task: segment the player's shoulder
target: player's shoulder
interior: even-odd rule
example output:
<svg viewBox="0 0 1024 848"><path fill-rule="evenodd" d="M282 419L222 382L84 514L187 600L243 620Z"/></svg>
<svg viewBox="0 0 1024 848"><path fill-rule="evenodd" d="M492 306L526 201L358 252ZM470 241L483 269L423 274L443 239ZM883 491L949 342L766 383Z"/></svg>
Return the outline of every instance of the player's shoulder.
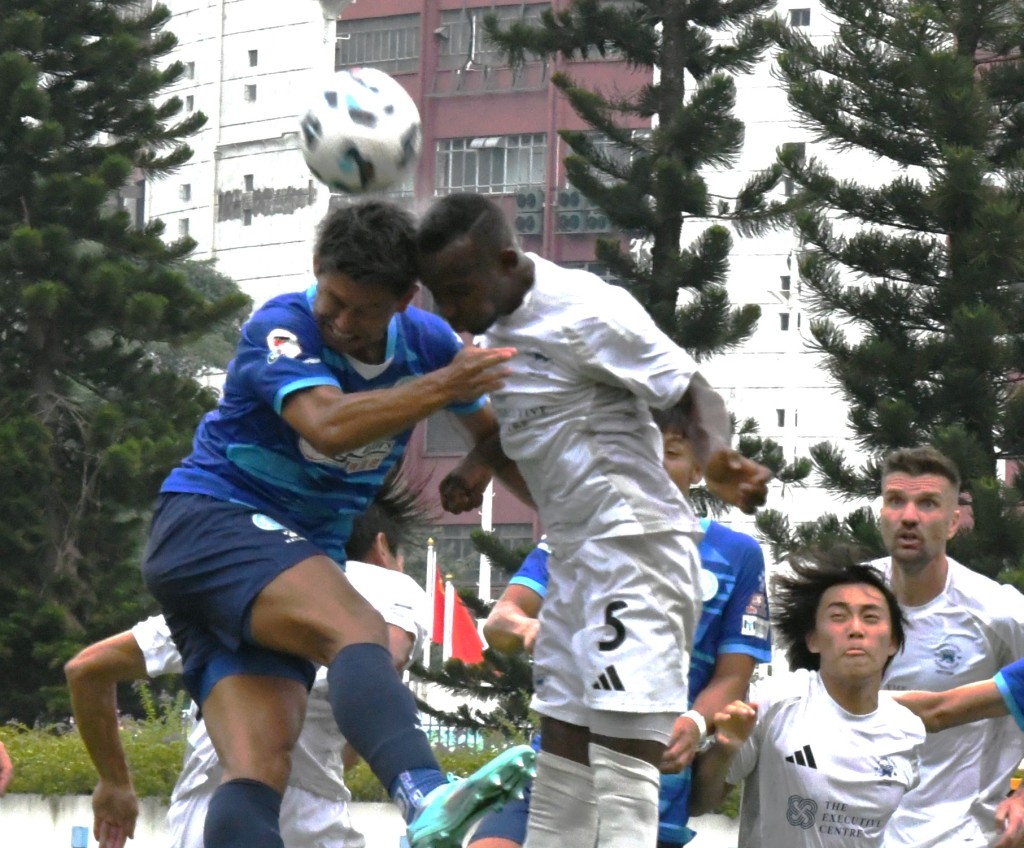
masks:
<svg viewBox="0 0 1024 848"><path fill-rule="evenodd" d="M422 361L432 370L447 364L462 346L462 341L446 321L439 316L414 306L410 306L395 315L398 332L407 350L414 358Z"/></svg>
<svg viewBox="0 0 1024 848"><path fill-rule="evenodd" d="M378 598L394 598L412 595L418 596L425 595L424 589L408 574L361 561L350 560L346 563L345 574L349 581L360 593L365 595L372 594Z"/></svg>
<svg viewBox="0 0 1024 848"><path fill-rule="evenodd" d="M1024 596L1014 587L1008 584L1002 584L983 574L973 571L966 566L948 557L949 574L947 588L950 602L990 619L1009 617L1024 622Z"/></svg>
<svg viewBox="0 0 1024 848"><path fill-rule="evenodd" d="M761 552L760 544L750 535L732 528L711 519L705 526L705 538L712 544L734 550L753 551Z"/></svg>
<svg viewBox="0 0 1024 848"><path fill-rule="evenodd" d="M876 715L878 725L893 735L906 737L912 746L923 744L928 736L923 720L908 708L896 701L892 692L883 690L879 692L878 707Z"/></svg>

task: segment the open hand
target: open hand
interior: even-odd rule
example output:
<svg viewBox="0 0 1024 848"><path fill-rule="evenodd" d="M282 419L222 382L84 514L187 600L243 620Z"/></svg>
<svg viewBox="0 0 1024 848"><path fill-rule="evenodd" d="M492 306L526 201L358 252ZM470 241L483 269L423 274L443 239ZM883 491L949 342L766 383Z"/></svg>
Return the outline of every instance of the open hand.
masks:
<svg viewBox="0 0 1024 848"><path fill-rule="evenodd" d="M718 497L740 508L744 513L751 514L759 507L764 505L767 497L767 485L772 476L770 469L753 461L733 449L725 449L714 452L709 459L705 471L705 478L709 489Z"/></svg>
<svg viewBox="0 0 1024 848"><path fill-rule="evenodd" d="M101 779L93 792L92 801L94 816L94 824L93 833L99 844L99 848L124 848L126 840L134 837L135 826L138 815L138 800L132 785L120 786Z"/></svg>

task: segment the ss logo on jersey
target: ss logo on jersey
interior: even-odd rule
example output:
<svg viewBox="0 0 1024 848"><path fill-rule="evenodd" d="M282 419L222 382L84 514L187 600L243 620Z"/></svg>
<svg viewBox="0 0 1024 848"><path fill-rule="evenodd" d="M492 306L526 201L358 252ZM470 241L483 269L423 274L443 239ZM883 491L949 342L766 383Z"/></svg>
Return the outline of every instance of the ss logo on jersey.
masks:
<svg viewBox="0 0 1024 848"><path fill-rule="evenodd" d="M627 602L620 600L609 602L605 609L605 625L611 627L614 632L614 636L610 640L598 642L598 648L602 651L609 651L614 650L620 646L625 640L626 636L626 630L625 626L614 614L627 607Z"/></svg>

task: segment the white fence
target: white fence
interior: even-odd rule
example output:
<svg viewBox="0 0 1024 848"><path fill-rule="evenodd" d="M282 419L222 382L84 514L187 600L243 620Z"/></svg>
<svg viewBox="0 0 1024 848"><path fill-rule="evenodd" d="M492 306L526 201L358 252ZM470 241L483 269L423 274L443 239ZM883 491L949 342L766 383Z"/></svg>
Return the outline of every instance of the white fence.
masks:
<svg viewBox="0 0 1024 848"><path fill-rule="evenodd" d="M90 798L86 796L45 797L36 795L11 794L0 798L0 829L3 845L37 848L97 848L91 833L92 821ZM352 805L354 823L366 836L368 848L398 848L404 826L396 809L390 804L357 803ZM166 805L153 798L141 799L135 838L127 843L128 848L169 848L165 823ZM736 824L725 817L711 815L695 820L692 824L700 832L688 848L736 848Z"/></svg>

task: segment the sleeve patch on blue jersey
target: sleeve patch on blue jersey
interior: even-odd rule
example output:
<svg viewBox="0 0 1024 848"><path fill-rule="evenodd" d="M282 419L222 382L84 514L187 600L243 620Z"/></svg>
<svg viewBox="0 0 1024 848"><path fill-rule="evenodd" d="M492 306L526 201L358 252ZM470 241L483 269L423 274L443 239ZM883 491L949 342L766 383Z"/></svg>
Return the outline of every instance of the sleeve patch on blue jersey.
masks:
<svg viewBox="0 0 1024 848"><path fill-rule="evenodd" d="M767 620L759 616L744 614L741 620L741 631L742 635L762 639L767 639L769 634L769 624Z"/></svg>
<svg viewBox="0 0 1024 848"><path fill-rule="evenodd" d="M269 352L267 362L272 363L282 356L294 359L298 358L303 354L297 336L289 330L275 327L268 335L266 341Z"/></svg>

